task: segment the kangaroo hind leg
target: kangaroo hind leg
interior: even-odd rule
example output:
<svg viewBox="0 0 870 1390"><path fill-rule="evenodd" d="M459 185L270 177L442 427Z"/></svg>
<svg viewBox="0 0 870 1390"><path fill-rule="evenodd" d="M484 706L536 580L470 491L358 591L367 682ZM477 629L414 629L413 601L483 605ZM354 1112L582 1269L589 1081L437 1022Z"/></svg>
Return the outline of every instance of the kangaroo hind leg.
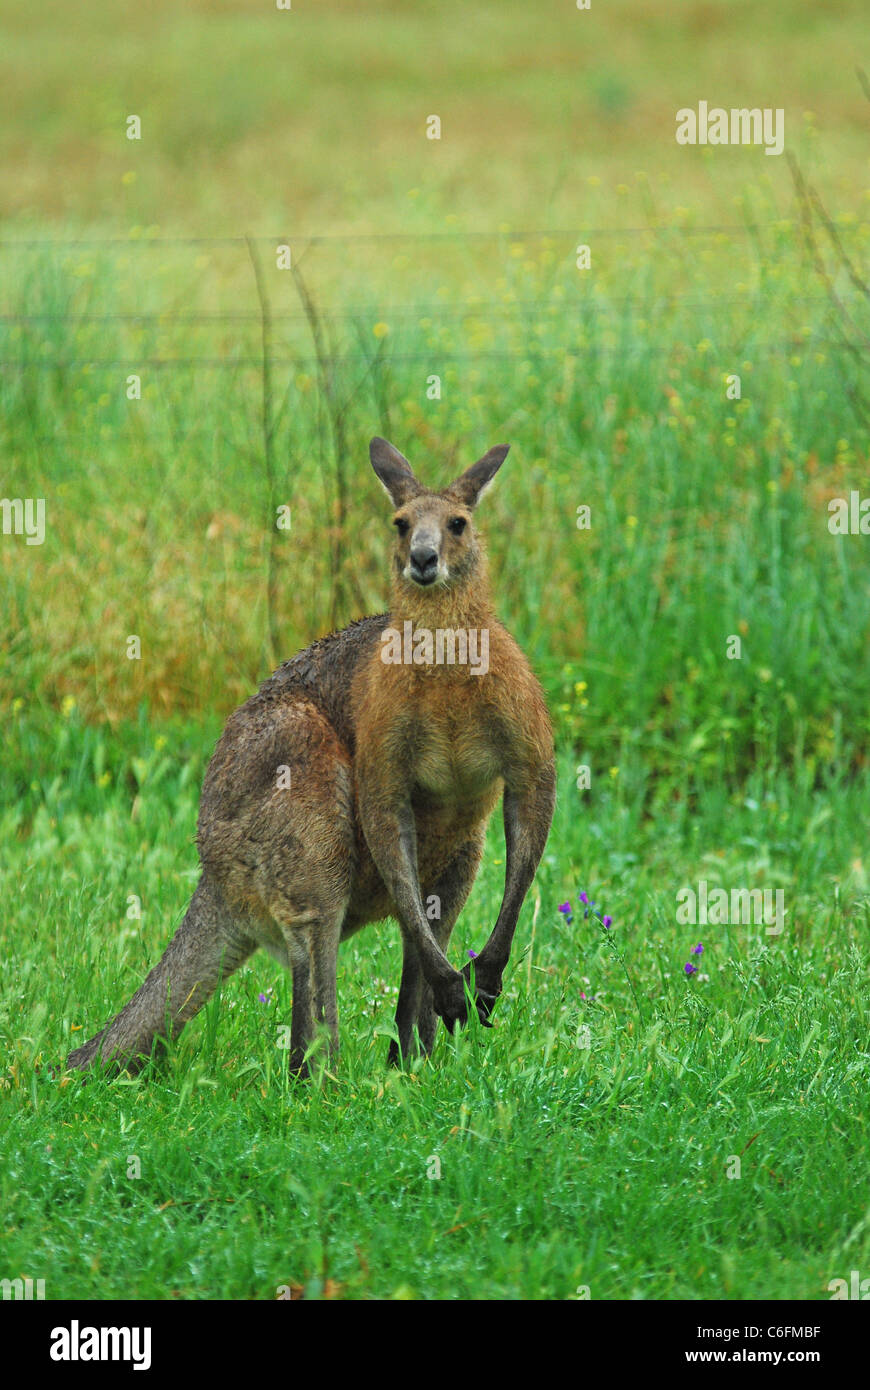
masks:
<svg viewBox="0 0 870 1390"><path fill-rule="evenodd" d="M344 904L339 912L326 913L313 909L292 913L280 909L273 915L282 933L292 974L293 986L289 1065L291 1072L302 1078L309 1076L308 1054L320 1027L327 1029L330 1064L337 1058L339 1046L337 991L337 955L345 909Z"/></svg>

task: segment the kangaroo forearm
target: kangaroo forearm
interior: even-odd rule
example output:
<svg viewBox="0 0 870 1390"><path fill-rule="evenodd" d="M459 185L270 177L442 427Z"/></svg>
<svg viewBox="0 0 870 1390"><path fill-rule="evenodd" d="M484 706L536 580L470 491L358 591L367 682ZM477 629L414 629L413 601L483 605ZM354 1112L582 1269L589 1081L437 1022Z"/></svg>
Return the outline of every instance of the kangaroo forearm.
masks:
<svg viewBox="0 0 870 1390"><path fill-rule="evenodd" d="M541 771L532 789L522 796L507 788L504 797L504 817L506 841L506 873L503 899L494 929L478 959L478 968L501 971L509 959L513 937L521 908L543 854L551 823L555 799L555 770L549 765Z"/></svg>
<svg viewBox="0 0 870 1390"><path fill-rule="evenodd" d="M526 862L522 873L516 869L512 882L507 884L496 923L491 934L478 958L478 969L485 967L501 971L508 962L520 911L534 876L536 866Z"/></svg>
<svg viewBox="0 0 870 1390"><path fill-rule="evenodd" d="M454 976L457 972L451 967L433 934L424 910L417 866L416 841L412 815L409 808L387 824L372 829L372 842L378 847L376 864L395 905L402 933L415 945L425 978L433 986Z"/></svg>

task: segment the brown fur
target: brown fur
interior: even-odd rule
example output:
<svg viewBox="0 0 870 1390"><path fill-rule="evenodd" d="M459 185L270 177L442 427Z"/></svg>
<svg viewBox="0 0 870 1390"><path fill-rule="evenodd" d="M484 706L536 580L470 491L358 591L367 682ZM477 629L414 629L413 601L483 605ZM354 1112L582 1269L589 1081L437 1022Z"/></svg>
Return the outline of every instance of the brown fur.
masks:
<svg viewBox="0 0 870 1390"><path fill-rule="evenodd" d="M371 445L372 465L397 508L390 611L320 640L283 665L228 721L204 778L197 837L203 873L187 914L161 960L116 1020L67 1059L68 1068L87 1067L98 1058L135 1065L161 1036L174 1037L224 979L258 946L265 946L293 971L291 1066L302 1074L317 1025L325 1023L333 1051L338 1047L336 976L338 942L365 925L392 915L401 925L404 959L391 1061L409 1053L417 1033L424 1051L431 1051L438 1015L450 1029L466 1020L466 984L471 971L456 972L445 957L450 934L478 871L488 818L503 795L507 852L505 893L495 928L474 966L475 1001L484 1023L501 988L519 910L543 851L552 817L555 784L552 733L542 693L523 655L492 610L484 551L472 524L472 510L508 452L504 446L492 450L441 494L423 489L398 451L377 438ZM403 633L407 620L416 628L489 632L489 670L476 676L469 665L384 663L381 636L388 627ZM432 895L440 899L440 917L430 922L425 905ZM290 789L279 785L281 768L290 769Z"/></svg>

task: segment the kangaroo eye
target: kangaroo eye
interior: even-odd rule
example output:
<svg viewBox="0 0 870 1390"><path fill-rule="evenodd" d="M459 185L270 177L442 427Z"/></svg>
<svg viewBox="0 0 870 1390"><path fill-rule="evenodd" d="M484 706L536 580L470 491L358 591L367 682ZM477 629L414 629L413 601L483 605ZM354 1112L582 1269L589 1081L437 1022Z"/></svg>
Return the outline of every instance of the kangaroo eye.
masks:
<svg viewBox="0 0 870 1390"><path fill-rule="evenodd" d="M408 532L410 524L406 519L399 517L400 518L395 518L394 523L400 536L405 536Z"/></svg>
<svg viewBox="0 0 870 1390"><path fill-rule="evenodd" d="M461 535L466 526L466 518L458 517L449 521L448 528L453 535Z"/></svg>

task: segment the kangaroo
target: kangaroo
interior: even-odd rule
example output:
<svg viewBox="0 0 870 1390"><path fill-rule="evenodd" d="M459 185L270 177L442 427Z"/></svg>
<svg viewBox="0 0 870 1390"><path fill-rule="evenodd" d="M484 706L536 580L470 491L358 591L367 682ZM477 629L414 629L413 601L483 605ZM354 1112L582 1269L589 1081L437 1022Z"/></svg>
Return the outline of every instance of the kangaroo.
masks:
<svg viewBox="0 0 870 1390"><path fill-rule="evenodd" d="M407 460L389 442L377 437L370 444L371 465L395 507L390 609L317 641L281 666L228 720L205 775L196 836L203 871L184 918L159 963L115 1019L66 1059L69 1070L110 1062L136 1070L158 1044L173 1038L256 948L263 946L292 971L293 991L289 1065L304 1077L318 1025L325 1025L330 1055L338 1053L337 956L339 943L366 925L393 916L400 926L404 963L388 1060L397 1065L418 1046L429 1055L440 1016L449 1031L467 1022L467 998L486 1026L502 984L518 916L548 837L555 801L554 740L543 694L524 656L492 610L484 548L472 524L472 512L503 462L509 446L495 446L441 493L419 484ZM449 938L479 869L487 822L501 795L506 843L506 883L497 922L481 953L459 972L447 960ZM487 662L456 661L457 649L487 653Z"/></svg>

